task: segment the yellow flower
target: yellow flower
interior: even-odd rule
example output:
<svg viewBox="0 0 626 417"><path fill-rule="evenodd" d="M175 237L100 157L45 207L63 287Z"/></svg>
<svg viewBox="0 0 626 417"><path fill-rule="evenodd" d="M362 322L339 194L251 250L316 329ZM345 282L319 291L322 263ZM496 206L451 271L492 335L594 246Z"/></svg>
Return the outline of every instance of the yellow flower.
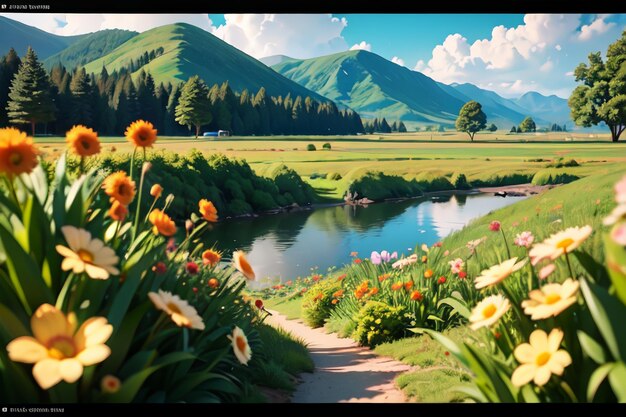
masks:
<svg viewBox="0 0 626 417"><path fill-rule="evenodd" d="M576 302L576 296L579 286L579 282L569 278L561 284L555 283L544 285L540 289L531 291L529 294L530 299L523 301L521 305L524 309L524 313L530 315L532 320L546 319L551 316L556 316Z"/></svg>
<svg viewBox="0 0 626 417"><path fill-rule="evenodd" d="M509 301L501 295L491 295L480 301L474 308L468 320L472 323L470 329L475 330L481 327L487 327L492 325L507 312L510 307Z"/></svg>
<svg viewBox="0 0 626 417"><path fill-rule="evenodd" d="M205 220L209 222L217 222L218 218L217 214L217 210L213 204L213 203L205 199L199 200L199 210Z"/></svg>
<svg viewBox="0 0 626 417"><path fill-rule="evenodd" d="M252 352L247 340L247 338L243 332L240 328L236 326L233 331L232 335L227 336L232 342L233 351L236 357L242 364L247 365L252 356Z"/></svg>
<svg viewBox="0 0 626 417"><path fill-rule="evenodd" d="M77 274L84 272L91 278L96 279L108 279L110 274L117 275L120 271L114 266L119 260L114 250L108 247L99 239L92 239L91 233L86 230L67 225L61 228L62 232L69 247L57 244L56 249L58 253L65 257L60 267L65 271L71 270Z"/></svg>
<svg viewBox="0 0 626 417"><path fill-rule="evenodd" d="M0 130L0 172L4 172L10 176L17 175L24 173L29 173L37 166L37 151L33 143L33 139L17 129L13 128L4 128Z"/></svg>
<svg viewBox="0 0 626 417"><path fill-rule="evenodd" d="M109 197L111 202L116 200L125 206L128 206L132 201L136 192L136 186L134 181L126 175L124 171L119 171L108 176L103 182L102 188Z"/></svg>
<svg viewBox="0 0 626 417"><path fill-rule="evenodd" d="M43 304L35 312L31 320L31 328L34 337L28 336L22 336L13 340L6 346L10 359L16 362L29 363L34 364L32 372L35 379L42 389L48 389L63 380L69 383L75 382L82 376L84 367L93 365L104 361L111 353L110 348L104 344L112 334L113 328L104 317L92 317L85 321L76 332L77 323L75 314L71 313L66 317L60 310L49 304Z"/></svg>
<svg viewBox="0 0 626 417"><path fill-rule="evenodd" d="M248 261L244 252L240 250L233 253L233 260L235 268L241 272L248 280L255 280L255 275L254 271Z"/></svg>
<svg viewBox="0 0 626 417"><path fill-rule="evenodd" d="M553 260L566 253L570 253L586 240L592 232L591 226L587 225L582 227L571 227L552 235L541 243L535 244L529 253L532 265L535 265L544 259L548 258Z"/></svg>
<svg viewBox="0 0 626 417"><path fill-rule="evenodd" d="M490 268L482 271L480 276L475 279L475 285L476 289L480 289L486 287L494 285L502 281L512 273L523 267L526 261L517 262L518 257L514 257Z"/></svg>
<svg viewBox="0 0 626 417"><path fill-rule="evenodd" d="M128 211L127 207L122 204L117 200L114 200L108 212L109 215L113 220L118 221L123 221L126 217L128 215Z"/></svg>
<svg viewBox="0 0 626 417"><path fill-rule="evenodd" d="M203 251L202 256L203 264L213 266L217 265L220 261L221 257L220 253L210 249Z"/></svg>
<svg viewBox="0 0 626 417"><path fill-rule="evenodd" d="M516 347L514 355L520 365L514 372L511 378L511 382L518 387L522 386L533 380L536 385L541 386L545 385L549 380L552 374L560 376L564 373L564 368L570 365L572 360L568 352L559 348L563 337L563 332L558 329L553 329L548 336L545 331L538 329L530 334L529 343L524 343Z"/></svg>
<svg viewBox="0 0 626 417"><path fill-rule="evenodd" d="M126 129L125 134L126 138L137 147L151 147L157 139L157 131L154 127L152 123L143 120L139 120L134 122Z"/></svg>
<svg viewBox="0 0 626 417"><path fill-rule="evenodd" d="M173 236L176 232L176 226L172 219L166 214L158 209L156 209L151 212L149 216L149 220L153 225L153 233L156 235L160 234L164 236Z"/></svg>
<svg viewBox="0 0 626 417"><path fill-rule="evenodd" d="M161 194L162 194L163 188L160 184L155 184L151 187L150 194L151 196L157 199L160 198Z"/></svg>
<svg viewBox="0 0 626 417"><path fill-rule="evenodd" d="M118 392L121 386L121 381L116 377L109 374L104 376L101 380L101 391L105 393L112 394Z"/></svg>
<svg viewBox="0 0 626 417"><path fill-rule="evenodd" d="M150 292L147 294L157 309L161 310L168 314L174 323L180 327L192 328L193 329L204 330L205 326L202 319L198 314L195 308L186 301L181 299L179 296L162 290L158 290L158 293Z"/></svg>
<svg viewBox="0 0 626 417"><path fill-rule="evenodd" d="M66 133L66 141L75 154L84 157L95 155L100 152L100 144L97 133L93 129L80 125L72 126L72 129Z"/></svg>

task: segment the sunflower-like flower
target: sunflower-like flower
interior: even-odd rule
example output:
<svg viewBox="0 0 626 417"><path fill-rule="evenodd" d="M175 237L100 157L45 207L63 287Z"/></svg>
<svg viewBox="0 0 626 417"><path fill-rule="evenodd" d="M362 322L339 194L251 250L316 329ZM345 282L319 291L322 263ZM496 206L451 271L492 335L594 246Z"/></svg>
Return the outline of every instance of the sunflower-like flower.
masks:
<svg viewBox="0 0 626 417"><path fill-rule="evenodd" d="M514 257L490 268L482 271L480 276L475 279L475 288L478 289L494 285L502 281L511 274L524 266L526 262L525 260L517 262L518 257Z"/></svg>
<svg viewBox="0 0 626 417"><path fill-rule="evenodd" d="M481 327L487 327L494 324L507 312L510 307L509 301L503 296L498 294L489 296L480 301L472 311L469 320L471 324L470 329L475 330Z"/></svg>
<svg viewBox="0 0 626 417"><path fill-rule="evenodd" d="M515 386L519 387L528 383L532 380L537 386L543 386L549 381L552 374L560 376L564 373L564 368L570 365L572 361L571 357L567 351L559 348L564 335L562 331L558 329L553 329L548 336L544 330L538 329L531 333L529 339L529 343L523 343L516 347L514 351L514 356L521 365L512 373L511 381Z"/></svg>
<svg viewBox="0 0 626 417"><path fill-rule="evenodd" d="M157 138L157 131L154 127L152 123L142 120L137 120L130 125L125 131L125 135L128 141L135 145L137 147L151 147L156 142Z"/></svg>
<svg viewBox="0 0 626 417"><path fill-rule="evenodd" d="M32 137L28 137L25 133L13 128L2 128L0 131L0 172L5 172L9 177L26 173L30 173L38 165L37 156L38 153L33 141Z"/></svg>
<svg viewBox="0 0 626 417"><path fill-rule="evenodd" d="M108 176L103 182L102 188L109 197L111 202L118 200L122 205L127 206L132 202L136 193L136 183L122 171L119 171Z"/></svg>
<svg viewBox="0 0 626 417"><path fill-rule="evenodd" d="M163 290L158 290L158 292L150 292L147 294L157 309L161 310L168 314L173 322L180 327L192 328L193 329L204 330L205 326L202 319L194 307L189 304L186 300L182 300L179 296Z"/></svg>
<svg viewBox="0 0 626 417"><path fill-rule="evenodd" d="M212 202L205 199L199 200L199 211L204 219L209 222L217 222L218 220L217 210Z"/></svg>
<svg viewBox="0 0 626 417"><path fill-rule="evenodd" d="M233 331L231 335L226 336L231 340L234 354L241 364L247 365L252 356L252 352L248 342L247 338L242 329L236 326Z"/></svg>
<svg viewBox="0 0 626 417"><path fill-rule="evenodd" d="M524 300L521 305L524 309L524 313L530 315L532 320L546 319L552 316L556 316L576 302L576 296L579 286L578 281L569 278L561 284L554 283L543 285L540 289L534 290L529 293L530 300Z"/></svg>
<svg viewBox="0 0 626 417"><path fill-rule="evenodd" d="M205 265L214 266L218 264L220 262L221 258L221 254L218 252L211 249L206 249L202 254L202 258L204 266Z"/></svg>
<svg viewBox="0 0 626 417"><path fill-rule="evenodd" d="M552 235L541 243L535 244L529 252L532 265L535 265L544 259L548 259L554 260L563 254L570 253L579 246L589 237L592 232L591 226L587 225L582 227L571 227Z"/></svg>
<svg viewBox="0 0 626 417"><path fill-rule="evenodd" d="M114 250L104 245L101 240L96 238L92 239L91 233L86 230L77 228L73 226L66 225L61 228L61 230L69 247L58 245L56 247L57 252L62 255L64 259L61 264L61 268L65 271L71 270L77 274L84 272L91 278L96 279L108 279L111 274L115 275L119 274L119 270L115 266L119 260Z"/></svg>
<svg viewBox="0 0 626 417"><path fill-rule="evenodd" d="M73 152L78 156L85 157L95 155L100 152L101 148L97 133L92 129L79 124L71 128L66 134L66 141Z"/></svg>

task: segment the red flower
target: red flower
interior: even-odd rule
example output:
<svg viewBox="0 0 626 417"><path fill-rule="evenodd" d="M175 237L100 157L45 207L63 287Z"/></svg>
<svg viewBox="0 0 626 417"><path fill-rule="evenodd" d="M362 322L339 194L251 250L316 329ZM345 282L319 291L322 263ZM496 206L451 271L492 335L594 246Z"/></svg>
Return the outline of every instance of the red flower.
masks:
<svg viewBox="0 0 626 417"><path fill-rule="evenodd" d="M449 357L450 353L449 351L445 351L444 353L447 357L448 355Z"/></svg>
<svg viewBox="0 0 626 417"><path fill-rule="evenodd" d="M259 309L263 309L264 305L262 300L258 299L255 302L255 306Z"/></svg>
<svg viewBox="0 0 626 417"><path fill-rule="evenodd" d="M494 232L496 232L500 231L501 225L502 224L498 221L492 221L489 225L489 229Z"/></svg>
<svg viewBox="0 0 626 417"><path fill-rule="evenodd" d="M434 247L442 247L442 242L440 241L432 245Z"/></svg>
<svg viewBox="0 0 626 417"><path fill-rule="evenodd" d="M421 293L417 290L416 290L412 292L411 297L410 295L411 300L418 301L422 301L423 297Z"/></svg>
<svg viewBox="0 0 626 417"><path fill-rule="evenodd" d="M446 282L446 278L443 276L439 277L439 278L437 282L439 284L444 284Z"/></svg>
<svg viewBox="0 0 626 417"><path fill-rule="evenodd" d="M186 270L188 274L193 275L197 274L199 270L199 268L197 264L195 262L191 261L186 264Z"/></svg>
<svg viewBox="0 0 626 417"><path fill-rule="evenodd" d="M496 339L500 339L501 335L502 337L501 333L496 331L494 334L494 335Z"/></svg>
<svg viewBox="0 0 626 417"><path fill-rule="evenodd" d="M159 275L164 274L167 270L167 266L162 262L158 262L152 267L152 271Z"/></svg>
<svg viewBox="0 0 626 417"><path fill-rule="evenodd" d="M467 277L467 273L465 271L461 271L458 273L458 277L461 279L465 279Z"/></svg>
<svg viewBox="0 0 626 417"><path fill-rule="evenodd" d="M337 281L341 281L346 278L346 274L343 274L337 277Z"/></svg>
<svg viewBox="0 0 626 417"><path fill-rule="evenodd" d="M404 287L406 291L408 291L412 288L414 283L412 282L414 281L408 281L404 283Z"/></svg>
<svg viewBox="0 0 626 417"><path fill-rule="evenodd" d="M363 263L361 262L363 261L359 258L355 258L357 259L354 259L354 263L357 264Z"/></svg>
<svg viewBox="0 0 626 417"><path fill-rule="evenodd" d="M321 278L321 276L319 275L314 275L312 278L312 279L314 282L318 282Z"/></svg>
<svg viewBox="0 0 626 417"><path fill-rule="evenodd" d="M285 286L289 286L292 285L292 281L290 280L285 282Z"/></svg>
<svg viewBox="0 0 626 417"><path fill-rule="evenodd" d="M194 287L193 286L192 291L197 294L198 292L198 288Z"/></svg>

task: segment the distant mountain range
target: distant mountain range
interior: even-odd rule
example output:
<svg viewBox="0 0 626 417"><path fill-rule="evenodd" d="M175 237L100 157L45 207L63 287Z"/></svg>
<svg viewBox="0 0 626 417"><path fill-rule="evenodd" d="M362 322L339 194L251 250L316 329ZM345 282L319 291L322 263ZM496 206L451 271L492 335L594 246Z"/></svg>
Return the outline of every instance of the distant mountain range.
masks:
<svg viewBox="0 0 626 417"><path fill-rule="evenodd" d="M196 26L182 23L163 26L140 33L122 30L104 30L89 34L69 37L55 35L0 16L0 53L6 53L11 46L22 56L30 44L48 68L59 62L69 68L84 66L88 72L99 73L104 65L109 72L129 66L143 55L158 50L148 62L134 67L135 75L142 69L150 72L157 83L180 83L197 74L210 85L227 81L234 91L248 90L255 92L263 86L270 95L310 96L319 100L333 100L339 107L353 108L364 118L385 117L390 121L401 120L410 128L421 125L438 125L452 127L462 105L471 99L481 103L490 123L494 123L503 130L518 124L527 116L532 116L538 126L545 127L555 123L573 128L566 100L553 95L548 97L535 92L529 92L516 99L509 99L469 83L447 85L436 81L421 73L393 63L373 53L361 50L344 52L308 59L296 59L281 55L271 56L257 60Z"/></svg>

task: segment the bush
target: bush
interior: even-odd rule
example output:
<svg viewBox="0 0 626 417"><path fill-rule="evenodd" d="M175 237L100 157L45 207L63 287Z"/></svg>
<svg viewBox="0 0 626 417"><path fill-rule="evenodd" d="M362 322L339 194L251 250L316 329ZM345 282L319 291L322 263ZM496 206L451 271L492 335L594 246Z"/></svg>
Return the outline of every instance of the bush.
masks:
<svg viewBox="0 0 626 417"><path fill-rule="evenodd" d="M563 158L558 158L557 160L553 162L546 165L548 168L552 168L573 167L577 167L581 165L574 159L572 159L565 161L563 159Z"/></svg>
<svg viewBox="0 0 626 417"><path fill-rule="evenodd" d="M546 169L537 172L534 176L532 180L532 184L535 185L563 184L565 184L579 179L578 175L571 174L567 172L554 169Z"/></svg>
<svg viewBox="0 0 626 417"><path fill-rule="evenodd" d="M314 144L308 144L306 149L308 150L306 151L316 151L316 148Z"/></svg>
<svg viewBox="0 0 626 417"><path fill-rule="evenodd" d="M331 144L327 142L328 143L324 143L323 145L323 149L331 150Z"/></svg>
<svg viewBox="0 0 626 417"><path fill-rule="evenodd" d="M284 196L287 201L292 203L294 202L301 206L316 201L316 195L313 188L298 175L294 170L289 168L283 164L281 164L271 172L268 176L278 188L278 192Z"/></svg>
<svg viewBox="0 0 626 417"><path fill-rule="evenodd" d="M305 294L302 306L303 318L306 324L314 328L320 327L324 325L326 319L330 317L330 314L334 306L333 301L333 294L337 291L341 289L341 285L336 279L327 279L317 283L307 290Z"/></svg>
<svg viewBox="0 0 626 417"><path fill-rule="evenodd" d="M337 181L342 179L342 177L339 173L335 172L331 172L333 173L328 174L327 178L334 181Z"/></svg>
<svg viewBox="0 0 626 417"><path fill-rule="evenodd" d="M368 301L359 312L357 319L357 327L354 334L355 338L359 344L371 347L398 339L406 335L406 330L410 324L405 316L406 310L404 306L393 307L381 302L375 301Z"/></svg>
<svg viewBox="0 0 626 417"><path fill-rule="evenodd" d="M358 192L359 197L366 197L372 200L377 201L392 198L414 197L423 194L415 181L409 181L399 176L387 175L381 172L373 172L369 171L352 182L349 188L351 192Z"/></svg>
<svg viewBox="0 0 626 417"><path fill-rule="evenodd" d="M452 190L454 187L452 183L444 176L436 176L430 173L422 173L415 179L418 185L423 192L443 191Z"/></svg>
<svg viewBox="0 0 626 417"><path fill-rule="evenodd" d="M466 177L465 174L461 173L455 173L452 177L450 181L455 189L460 190L467 190L471 188L471 186Z"/></svg>
<svg viewBox="0 0 626 417"><path fill-rule="evenodd" d="M327 178L327 174L313 173L312 173L309 178L312 179L325 179Z"/></svg>

